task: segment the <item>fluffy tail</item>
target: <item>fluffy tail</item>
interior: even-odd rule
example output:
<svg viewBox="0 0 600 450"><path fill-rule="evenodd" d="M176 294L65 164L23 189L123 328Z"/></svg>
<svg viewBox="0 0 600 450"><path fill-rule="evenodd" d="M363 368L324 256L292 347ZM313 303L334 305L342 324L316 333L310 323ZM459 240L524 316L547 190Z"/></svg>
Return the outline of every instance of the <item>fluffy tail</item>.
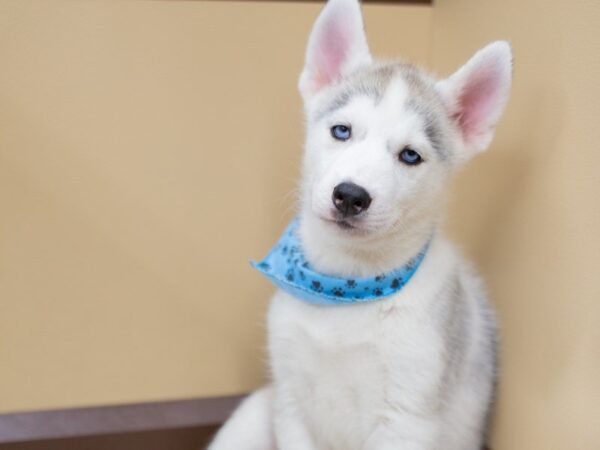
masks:
<svg viewBox="0 0 600 450"><path fill-rule="evenodd" d="M268 386L255 392L244 400L219 431L207 450L276 450L274 441L272 425L272 387Z"/></svg>

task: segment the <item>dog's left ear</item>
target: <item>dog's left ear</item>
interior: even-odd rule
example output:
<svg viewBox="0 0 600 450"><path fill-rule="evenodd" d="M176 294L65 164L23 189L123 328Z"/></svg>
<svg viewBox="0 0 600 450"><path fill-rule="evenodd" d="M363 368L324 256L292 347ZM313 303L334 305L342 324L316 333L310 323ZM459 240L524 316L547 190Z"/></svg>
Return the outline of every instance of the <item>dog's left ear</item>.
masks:
<svg viewBox="0 0 600 450"><path fill-rule="evenodd" d="M305 65L299 81L299 89L305 101L309 99L321 89L334 83L344 76L348 75L362 65L369 64L372 60L366 39L360 7L358 0L329 0L314 25L309 38L305 61Z"/></svg>
<svg viewBox="0 0 600 450"><path fill-rule="evenodd" d="M512 52L509 44L505 40L492 43L480 50L462 67L447 79L438 82L436 86L446 106L447 111L457 127L463 142L463 146L466 152L463 156L466 160L475 154L484 150L488 147L493 137L495 127L503 112L508 99L512 75Z"/></svg>

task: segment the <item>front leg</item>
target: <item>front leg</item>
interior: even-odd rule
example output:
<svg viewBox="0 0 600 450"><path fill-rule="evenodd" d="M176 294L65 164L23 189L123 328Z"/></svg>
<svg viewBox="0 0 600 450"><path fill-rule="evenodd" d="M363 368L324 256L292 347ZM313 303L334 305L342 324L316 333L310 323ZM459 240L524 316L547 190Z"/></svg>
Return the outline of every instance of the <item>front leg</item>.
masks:
<svg viewBox="0 0 600 450"><path fill-rule="evenodd" d="M244 400L219 431L208 448L208 450L275 450L272 415L273 405L273 389L270 385L253 393Z"/></svg>
<svg viewBox="0 0 600 450"><path fill-rule="evenodd" d="M401 414L386 422L380 425L369 438L363 450L436 450L438 445L441 426L438 419L434 418L420 417L407 414Z"/></svg>
<svg viewBox="0 0 600 450"><path fill-rule="evenodd" d="M294 409L292 405L277 405L274 417L274 424L275 438L277 450L319 450L314 444L309 432L299 415Z"/></svg>

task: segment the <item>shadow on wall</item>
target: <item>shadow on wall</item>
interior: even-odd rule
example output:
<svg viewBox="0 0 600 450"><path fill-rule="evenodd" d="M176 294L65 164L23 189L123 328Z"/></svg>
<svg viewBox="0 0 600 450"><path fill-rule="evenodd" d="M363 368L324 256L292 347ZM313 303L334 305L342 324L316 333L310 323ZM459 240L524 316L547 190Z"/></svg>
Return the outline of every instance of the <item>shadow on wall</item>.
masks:
<svg viewBox="0 0 600 450"><path fill-rule="evenodd" d="M452 211L449 226L452 233L479 262L493 259L498 249L499 242L504 242L510 247L511 240L506 231L520 221L523 217L521 209L526 206L524 200L539 169L536 165L536 157L531 150L540 147L549 155L561 150L556 143L563 126L564 117L563 113L564 103L560 96L549 97L548 93L538 89L537 92L531 92L528 99L520 99L519 103L527 106L517 115L507 110L507 122L522 121L524 126L518 127L519 131L510 137L499 135L489 150L475 158L456 177L453 184L450 207ZM518 72L515 81L518 86ZM469 216L469 220L461 219Z"/></svg>

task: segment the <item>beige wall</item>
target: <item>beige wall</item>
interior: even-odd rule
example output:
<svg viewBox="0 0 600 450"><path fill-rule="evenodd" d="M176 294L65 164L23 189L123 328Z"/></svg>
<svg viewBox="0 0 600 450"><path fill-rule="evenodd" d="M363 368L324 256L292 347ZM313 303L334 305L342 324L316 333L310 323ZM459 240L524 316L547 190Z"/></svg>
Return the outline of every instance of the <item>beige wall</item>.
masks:
<svg viewBox="0 0 600 450"><path fill-rule="evenodd" d="M295 181L302 140L300 105L296 87L308 31L321 5L309 3L5 1L0 1L0 401L0 412L6 411L235 393L254 388L264 380L262 316L272 287L249 269L247 259L262 256L293 211ZM423 62L428 54L431 11L428 7L366 6L372 46L379 54L401 54Z"/></svg>
<svg viewBox="0 0 600 450"><path fill-rule="evenodd" d="M600 30L600 2L593 0L438 0L433 12L432 66L444 74L486 41L499 38L511 39L515 54L515 78L511 101L491 151L475 161L458 178L451 213L451 227L458 239L468 247L484 274L500 315L503 339L500 390L492 446L495 450L591 450L600 446L600 285L598 278L600 267Z"/></svg>

